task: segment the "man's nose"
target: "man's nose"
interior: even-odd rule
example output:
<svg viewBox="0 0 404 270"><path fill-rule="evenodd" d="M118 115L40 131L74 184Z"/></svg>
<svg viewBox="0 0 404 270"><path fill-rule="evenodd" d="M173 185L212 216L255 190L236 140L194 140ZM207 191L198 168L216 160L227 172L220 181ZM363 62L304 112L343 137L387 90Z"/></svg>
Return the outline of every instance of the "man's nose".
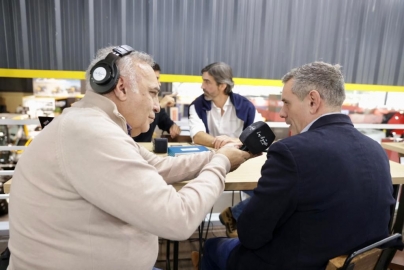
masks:
<svg viewBox="0 0 404 270"><path fill-rule="evenodd" d="M280 117L282 118L286 118L287 115L284 110L284 107L282 107L279 113Z"/></svg>
<svg viewBox="0 0 404 270"><path fill-rule="evenodd" d="M159 97L155 97L153 100L153 110L155 113L159 113L160 111L160 104L158 98Z"/></svg>

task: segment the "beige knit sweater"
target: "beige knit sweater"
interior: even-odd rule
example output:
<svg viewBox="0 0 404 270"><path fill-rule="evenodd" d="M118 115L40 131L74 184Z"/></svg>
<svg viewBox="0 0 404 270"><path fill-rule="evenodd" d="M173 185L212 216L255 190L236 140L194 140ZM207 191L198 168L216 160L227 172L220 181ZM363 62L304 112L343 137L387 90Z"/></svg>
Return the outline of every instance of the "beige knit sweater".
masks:
<svg viewBox="0 0 404 270"><path fill-rule="evenodd" d="M10 237L9 246L11 251L10 270L57 269L90 269L95 270L110 269L140 269L150 270L156 261L158 250L158 237L176 240L186 239L193 233L224 189L224 178L230 167L229 160L223 155L210 152L176 157L158 157L135 143L127 133L126 122L109 99L89 91L83 99L71 108L67 109L41 132L24 152L18 163L13 179L13 184L10 196ZM194 179L178 192L169 184L188 179Z"/></svg>

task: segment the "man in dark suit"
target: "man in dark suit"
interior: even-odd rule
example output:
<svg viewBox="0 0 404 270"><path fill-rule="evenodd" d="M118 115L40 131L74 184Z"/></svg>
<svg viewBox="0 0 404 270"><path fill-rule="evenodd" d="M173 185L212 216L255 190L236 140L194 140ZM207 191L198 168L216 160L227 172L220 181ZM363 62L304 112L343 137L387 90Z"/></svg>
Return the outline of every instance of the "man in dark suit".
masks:
<svg viewBox="0 0 404 270"><path fill-rule="evenodd" d="M267 153L267 160L262 169L262 175L251 199L238 220L238 239L220 238L207 239L202 262L202 269L306 269L325 269L328 259L351 252L388 236L391 210L395 203L388 159L384 151L378 143L356 130L348 116L340 113L342 104L345 98L344 81L339 65L332 65L321 62L315 62L292 70L283 77L282 100L284 104L280 114L290 126L293 136L284 139L272 144Z"/></svg>

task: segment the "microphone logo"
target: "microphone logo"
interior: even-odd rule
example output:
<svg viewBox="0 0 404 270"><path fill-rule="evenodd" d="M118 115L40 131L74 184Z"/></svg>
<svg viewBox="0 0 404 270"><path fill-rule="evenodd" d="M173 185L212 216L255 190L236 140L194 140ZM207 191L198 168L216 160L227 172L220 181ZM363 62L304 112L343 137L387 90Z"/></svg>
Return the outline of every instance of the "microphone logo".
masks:
<svg viewBox="0 0 404 270"><path fill-rule="evenodd" d="M266 138L266 137L261 134L261 131L258 131L257 134L258 137L261 144L261 145L268 146L268 142Z"/></svg>

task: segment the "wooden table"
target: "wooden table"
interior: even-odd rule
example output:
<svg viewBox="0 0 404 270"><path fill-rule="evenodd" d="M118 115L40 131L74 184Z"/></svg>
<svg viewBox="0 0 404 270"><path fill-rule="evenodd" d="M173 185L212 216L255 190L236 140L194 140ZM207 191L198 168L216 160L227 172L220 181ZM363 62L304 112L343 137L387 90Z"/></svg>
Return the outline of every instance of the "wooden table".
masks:
<svg viewBox="0 0 404 270"><path fill-rule="evenodd" d="M228 191L253 190L257 186L257 182L261 175L261 168L266 160L266 153L262 154L264 155L254 158L250 159L245 162L236 170L227 174L225 182L225 190ZM153 146L152 143L138 143L150 151L152 151ZM188 181L176 183L173 185L178 189L179 189L186 185ZM169 143L169 146L178 146L182 145L187 146L192 145L187 143ZM157 154L161 156L165 156L168 154Z"/></svg>
<svg viewBox="0 0 404 270"><path fill-rule="evenodd" d="M229 191L252 190L257 187L257 182L261 176L261 169L265 162L267 158L265 152L261 156L254 158L250 159L245 162L236 170L232 172L227 174L225 182L225 190ZM390 161L390 168L392 180L393 185L404 184L404 166L394 161ZM153 146L152 143L138 143L150 151L152 151ZM169 146L178 146L182 145L187 146L192 145L188 143L169 143ZM187 181L183 182L174 184L177 188L186 185ZM398 149L402 149L404 154L404 143L401 143L401 146L394 146ZM168 154L158 154L162 156L166 156ZM391 143L385 143L388 144L393 144Z"/></svg>
<svg viewBox="0 0 404 270"><path fill-rule="evenodd" d="M397 211L396 218L395 222L392 227L392 233L402 233L404 224L404 193L402 188L402 184L404 184L404 181L402 181L402 172L404 165L396 162L390 161L391 171L392 176L394 172L397 177L396 181L393 181L394 187L394 195L396 199L397 199L399 203ZM381 146L386 150L397 152L399 156L399 158L404 157L404 143L400 142L381 142ZM401 186L401 193L399 191Z"/></svg>
<svg viewBox="0 0 404 270"><path fill-rule="evenodd" d="M390 161L391 174L397 177L393 180L394 190L394 197L398 200L399 204L397 211L396 220L394 224L392 229L393 233L402 233L404 224L404 193L401 187L400 197L398 199L399 191L401 186L404 182L402 176L404 165L396 162ZM396 152L399 154L399 157L404 157L404 142L382 142L381 145L384 149Z"/></svg>
<svg viewBox="0 0 404 270"><path fill-rule="evenodd" d="M382 142L381 145L383 148L388 150L395 151L399 153L404 154L404 142Z"/></svg>
<svg viewBox="0 0 404 270"><path fill-rule="evenodd" d="M404 165L393 161L390 161L390 170L392 178L392 181L393 185L399 185L404 184Z"/></svg>
<svg viewBox="0 0 404 270"><path fill-rule="evenodd" d="M241 165L238 169L231 173L227 174L225 182L225 190L229 191L250 190L254 189L257 185L257 182L261 175L261 168L266 160L266 154L264 153L263 155L255 158L250 159ZM390 167L393 185L399 185L404 184L404 166L394 161L390 161ZM12 181L11 179L4 184L4 189L5 193L9 193L11 186ZM185 185L186 185L187 181L174 184L175 187L179 189ZM152 150L152 143L140 143L147 149ZM171 143L168 145L188 145L190 144L176 143ZM159 154L163 156L167 154L165 154Z"/></svg>
<svg viewBox="0 0 404 270"><path fill-rule="evenodd" d="M382 142L381 145L385 150L389 150L398 153L399 159L404 157L404 142Z"/></svg>

